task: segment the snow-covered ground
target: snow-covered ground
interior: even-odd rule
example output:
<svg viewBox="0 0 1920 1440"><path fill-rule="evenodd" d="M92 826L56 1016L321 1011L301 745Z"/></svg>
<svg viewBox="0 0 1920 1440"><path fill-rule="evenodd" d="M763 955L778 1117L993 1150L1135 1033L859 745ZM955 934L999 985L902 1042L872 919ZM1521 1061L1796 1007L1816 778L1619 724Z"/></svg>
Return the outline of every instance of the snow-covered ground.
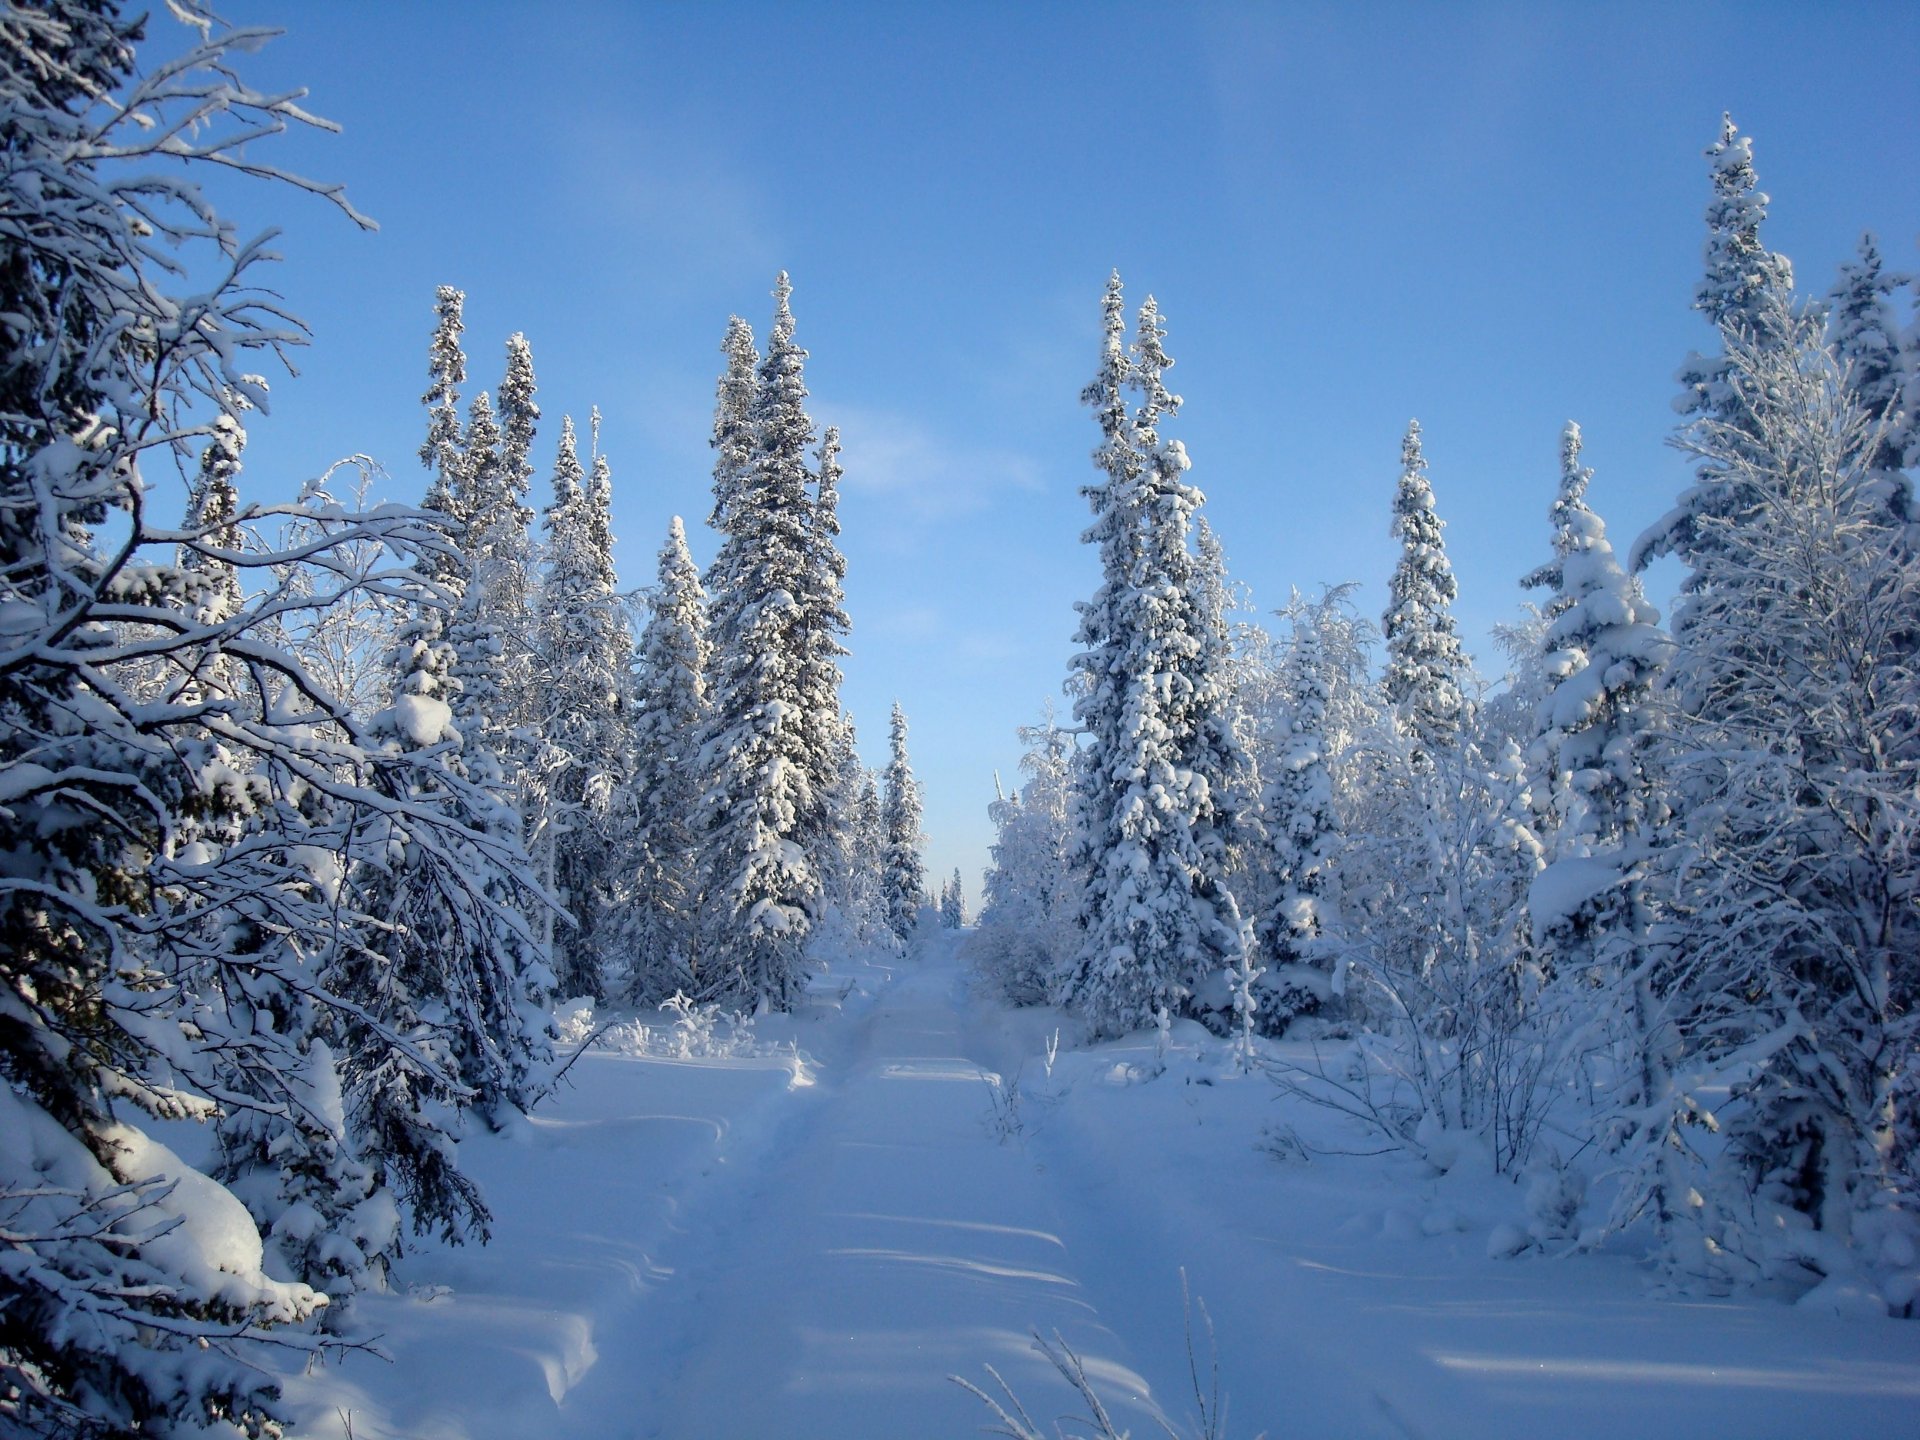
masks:
<svg viewBox="0 0 1920 1440"><path fill-rule="evenodd" d="M462 1152L496 1212L493 1244L412 1256L396 1294L362 1299L358 1314L392 1362L359 1355L287 1383L305 1434L371 1440L524 1440L577 1435L868 1440L973 1436L992 1417L947 1377L998 1368L1042 1423L1074 1409L1067 1388L1030 1346L1029 1330L1059 1331L1081 1356L1119 1426L1142 1438L1193 1416L1179 1272L1212 1314L1234 1436L1317 1437L1887 1437L1920 1433L1920 1327L1908 1321L1841 1319L1767 1299L1656 1299L1626 1256L1488 1259L1488 1233L1522 1213L1515 1186L1463 1168L1439 1177L1404 1155L1280 1157L1270 1136L1291 1127L1319 1146L1367 1149L1367 1136L1231 1067L1222 1044L1180 1027L1162 1069L1151 1039L1046 1055L1057 1014L1006 1011L971 992L955 931L931 931L905 962L838 967L799 1015L761 1020L747 1052L686 1058L660 1043L591 1050L571 1069L569 1086L517 1135L471 1141Z"/></svg>

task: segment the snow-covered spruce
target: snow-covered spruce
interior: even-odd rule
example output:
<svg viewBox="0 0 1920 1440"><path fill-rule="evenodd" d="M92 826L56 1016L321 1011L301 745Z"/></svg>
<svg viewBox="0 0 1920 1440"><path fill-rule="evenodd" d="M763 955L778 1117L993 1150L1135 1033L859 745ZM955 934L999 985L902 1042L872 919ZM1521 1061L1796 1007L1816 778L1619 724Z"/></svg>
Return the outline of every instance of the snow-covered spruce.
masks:
<svg viewBox="0 0 1920 1440"><path fill-rule="evenodd" d="M897 701L891 713L889 763L885 770L882 794L882 822L885 838L882 878L883 899L889 926L897 939L903 942L911 936L928 897L922 851L925 841L920 829L922 811L917 782L912 772L907 746L907 720Z"/></svg>
<svg viewBox="0 0 1920 1440"><path fill-rule="evenodd" d="M795 344L789 282L783 271L776 284L774 321L744 417L739 413L741 361L752 352L740 326L728 330L729 365L716 414L715 519L724 537L709 576L711 664L708 680L709 718L700 765L707 784L701 799L703 874L700 994L729 1004L789 1008L802 987L807 934L822 906L818 860L803 844L803 828L824 777L809 768L817 752L818 716L830 700L808 687L821 674L802 597L821 593L805 573L820 557L807 455L815 444L803 373L806 352Z"/></svg>
<svg viewBox="0 0 1920 1440"><path fill-rule="evenodd" d="M392 1214L377 1195L378 1141L337 1100L354 1067L416 1043L342 992L342 964L386 936L351 879L388 859L374 831L400 823L444 850L459 828L407 792L408 762L371 747L354 717L279 644L293 617L368 590L398 595L420 583L409 557L451 553L419 512L247 507L233 494L242 409L266 397L249 364L304 337L253 284L261 242L241 244L196 186L208 164L287 181L258 151L270 134L307 118L291 98L250 91L232 66L260 35L229 31L191 0L172 8L196 32L166 67L139 77L132 48L140 30L112 5L52 2L1 19L0 84L15 148L4 178L9 256L0 304L37 343L12 355L0 425L0 608L8 617L0 666L0 846L14 857L0 888L0 1210L6 1221L0 1248L0 1426L18 1434L275 1433L278 1396L259 1359L263 1343L311 1351L317 1342L276 1328L316 1316L327 1298L299 1280L268 1278L269 1264L359 1284L389 1251ZM190 523L167 528L144 466L215 438L214 453ZM253 1208L149 1134L151 1121L206 1121L224 1111L222 1170ZM298 553L273 551L253 532L276 518L306 526ZM179 271L205 275L209 287L188 301L166 291ZM325 587L287 582L300 569L332 576ZM338 189L294 181L341 204Z"/></svg>
<svg viewBox="0 0 1920 1440"><path fill-rule="evenodd" d="M1530 906L1535 936L1547 961L1581 971L1597 964L1612 975L1633 973L1640 963L1648 923L1643 874L1654 832L1664 817L1649 774L1648 749L1660 730L1652 691L1672 648L1638 582L1617 562L1600 518L1584 501L1592 471L1580 465L1581 430L1570 421L1562 435L1560 484L1552 509L1554 559L1526 575L1523 585L1551 589L1544 642L1549 689L1537 711L1537 734L1528 754L1531 797L1550 863L1534 884Z"/></svg>
<svg viewBox="0 0 1920 1440"><path fill-rule="evenodd" d="M1438 517L1422 451L1420 425L1412 421L1402 442L1402 468L1393 504L1393 533L1401 549L1389 582L1389 603L1381 627L1386 649L1384 697L1422 754L1445 751L1458 742L1470 718L1467 690L1468 662L1460 645L1451 609L1458 591L1443 541L1444 524Z"/></svg>
<svg viewBox="0 0 1920 1440"><path fill-rule="evenodd" d="M561 994L606 999L606 975L612 963L611 934L618 872L615 799L626 787L632 759L628 730L632 717L630 666L634 646L613 565L611 523L611 469L598 444L599 416L594 412L592 474L588 479L579 462L571 416L565 417L553 481L554 497L546 512L546 562L539 594L533 718L540 778L538 811L530 814L530 844L555 898L572 919L554 932L552 961Z"/></svg>
<svg viewBox="0 0 1920 1440"><path fill-rule="evenodd" d="M1662 777L1675 818L1663 875L1670 960L1654 985L1655 1021L1680 1051L1664 1093L1647 1097L1634 1150L1636 1184L1626 1192L1662 1218L1662 1259L1674 1274L1715 1285L1817 1275L1845 1284L1867 1279L1895 1306L1910 1303L1916 1236L1916 992L1920 992L1920 919L1913 906L1920 745L1913 739L1920 684L1911 637L1920 577L1904 524L1906 478L1879 469L1875 432L1822 339L1820 324L1776 281L1761 298L1754 328L1727 336L1731 418L1702 416L1684 438L1705 472L1739 499L1678 548L1690 572L1665 689L1673 707L1672 738Z"/></svg>
<svg viewBox="0 0 1920 1440"><path fill-rule="evenodd" d="M624 830L619 847L629 867L632 887L618 917L618 947L628 968L624 987L635 1004L659 1003L676 993L694 993L699 833L694 819L700 781L694 751L707 720L705 677L709 661L706 599L687 546L681 518L675 516L659 556L656 585L651 589L633 677L634 713L631 783L620 799Z"/></svg>
<svg viewBox="0 0 1920 1440"><path fill-rule="evenodd" d="M1241 763L1215 665L1222 659L1199 600L1201 577L1190 548L1189 526L1202 497L1183 477L1190 463L1180 442L1162 440L1158 424L1181 403L1162 381L1169 366L1157 306L1150 298L1141 308L1134 344L1126 348L1121 284L1115 273L1103 301L1105 331L1101 365L1082 398L1096 411L1103 442L1093 457L1107 479L1086 489L1096 519L1082 539L1099 547L1103 581L1093 600L1082 604L1075 667L1086 684L1075 711L1090 739L1076 770L1074 864L1084 872L1082 946L1055 989L1101 1035L1141 1028L1162 1008L1226 1015L1232 1005L1227 983L1251 937L1226 880L1234 777ZM1128 390L1141 393L1139 409L1129 407Z"/></svg>
<svg viewBox="0 0 1920 1440"><path fill-rule="evenodd" d="M1011 795L998 791L988 813L996 828L977 931L969 944L968 956L1009 1001L1026 1006L1046 1001L1055 975L1078 949L1079 886L1070 859L1073 836L1070 809L1074 746L1072 734L1056 722L1050 704L1042 723L1018 731L1025 749L1020 762L1026 782Z"/></svg>

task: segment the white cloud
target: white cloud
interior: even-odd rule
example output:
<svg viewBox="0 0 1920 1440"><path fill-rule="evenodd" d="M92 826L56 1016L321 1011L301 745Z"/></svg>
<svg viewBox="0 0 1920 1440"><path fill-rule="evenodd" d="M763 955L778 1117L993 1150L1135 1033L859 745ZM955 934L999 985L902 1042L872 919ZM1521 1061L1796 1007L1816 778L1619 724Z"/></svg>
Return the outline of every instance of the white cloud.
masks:
<svg viewBox="0 0 1920 1440"><path fill-rule="evenodd" d="M894 516L920 527L978 513L992 506L995 495L1008 490L1038 490L1042 483L1042 467L1029 456L1001 447L940 435L915 419L885 410L816 399L809 406L819 423L838 425L843 443L844 487L847 494L883 497Z"/></svg>

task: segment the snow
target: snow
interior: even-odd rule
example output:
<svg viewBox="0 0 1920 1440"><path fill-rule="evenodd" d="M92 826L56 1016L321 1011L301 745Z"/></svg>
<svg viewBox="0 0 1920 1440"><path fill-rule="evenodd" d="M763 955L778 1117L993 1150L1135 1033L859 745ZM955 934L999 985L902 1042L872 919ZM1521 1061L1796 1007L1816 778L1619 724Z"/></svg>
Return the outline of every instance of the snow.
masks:
<svg viewBox="0 0 1920 1440"><path fill-rule="evenodd" d="M1911 1323L1870 1317L1841 1286L1798 1308L1764 1296L1674 1302L1650 1294L1631 1245L1579 1255L1537 1237L1528 1212L1554 1209L1548 1184L1511 1184L1464 1147L1444 1174L1408 1155L1355 1154L1378 1146L1346 1120L1236 1071L1229 1046L1190 1022L1075 1051L1075 1024L1053 1009L1004 1010L969 974L959 951L970 932L924 927L906 959L884 965L840 961L794 1015L759 1017L753 1045L690 1058L669 1044L595 1048L569 1071L570 1085L515 1137L474 1136L461 1149L496 1212L491 1246L417 1252L402 1265L393 1294L358 1297L355 1315L395 1363L360 1355L285 1381L304 1435L365 1440L530 1440L566 1436L962 1437L977 1434L988 1412L946 1378L998 1369L1037 1417L1067 1412L1072 1397L1027 1337L1060 1329L1120 1425L1139 1437L1192 1420L1179 1272L1213 1317L1235 1434L1489 1439L1909 1434L1920 1392L1920 1349ZM1307 1061L1305 1042L1259 1042L1264 1057ZM673 1014L634 1017L651 1034L673 1029Z"/></svg>
<svg viewBox="0 0 1920 1440"><path fill-rule="evenodd" d="M445 702L431 696L412 694L403 694L395 697L390 713L392 728L414 745L424 747L438 743L448 732L452 723L452 711Z"/></svg>

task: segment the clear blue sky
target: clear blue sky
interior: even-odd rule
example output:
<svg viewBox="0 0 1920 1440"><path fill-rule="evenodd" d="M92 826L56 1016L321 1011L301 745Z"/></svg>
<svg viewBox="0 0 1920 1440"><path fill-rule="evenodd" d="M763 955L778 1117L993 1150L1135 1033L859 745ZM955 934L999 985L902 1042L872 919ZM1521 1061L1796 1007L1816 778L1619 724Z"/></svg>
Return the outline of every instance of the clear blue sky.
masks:
<svg viewBox="0 0 1920 1440"><path fill-rule="evenodd" d="M816 421L843 429L850 646L845 694L870 762L883 760L888 704L908 710L936 877L963 866L971 898L986 858L993 771L1014 777L1015 734L1063 680L1077 600L1096 583L1082 532L1095 426L1076 399L1094 364L1101 285L1118 266L1134 299L1159 296L1186 408L1169 431L1186 442L1234 573L1265 612L1297 586L1358 579L1365 610L1379 611L1393 554L1386 527L1402 429L1418 416L1458 575L1462 631L1489 664L1488 626L1517 613L1517 577L1544 557L1559 428L1570 417L1585 427L1595 506L1624 541L1666 509L1684 473L1667 440L1675 366L1711 337L1688 307L1700 267L1706 147L1725 108L1750 135L1773 207L1767 238L1819 292L1868 227L1895 267L1920 268L1920 5L1341 5L232 3L229 19L287 29L245 71L259 86L299 86L344 132L275 146L282 164L346 184L381 232L362 236L319 203L256 188L220 192L242 229L283 228L277 285L316 338L251 434L250 477L265 499L350 451L385 462L391 498L417 499L425 356L436 284L464 288L473 386L495 386L508 333L529 335L547 417L536 457L547 465L562 412L604 411L623 584L646 584L671 514L685 515L698 560L709 558L707 437L723 324L736 311L764 334L775 272L789 269Z"/></svg>

